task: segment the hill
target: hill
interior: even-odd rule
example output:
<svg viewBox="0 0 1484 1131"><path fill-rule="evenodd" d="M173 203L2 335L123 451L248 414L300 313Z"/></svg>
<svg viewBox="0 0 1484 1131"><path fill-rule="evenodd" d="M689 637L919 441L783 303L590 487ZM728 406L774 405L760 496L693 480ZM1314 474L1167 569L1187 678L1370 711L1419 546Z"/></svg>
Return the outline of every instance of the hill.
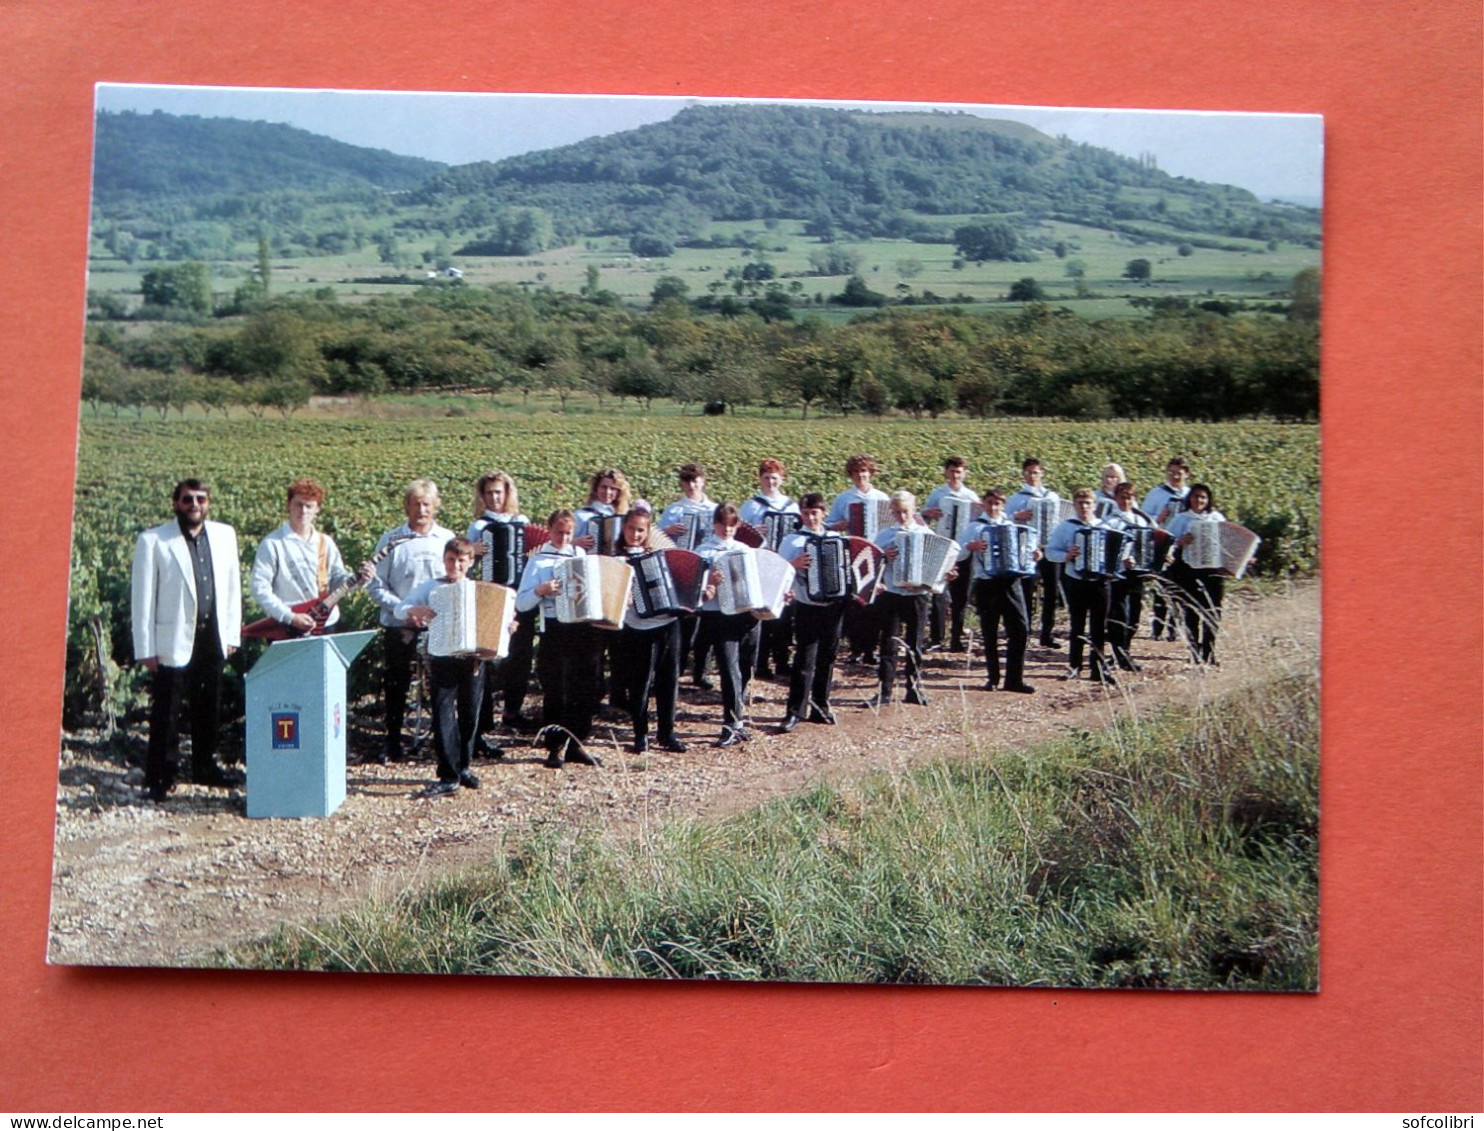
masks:
<svg viewBox="0 0 1484 1131"><path fill-rule="evenodd" d="M347 144L283 124L222 118L103 111L96 118L94 166L94 204L99 207L156 200L211 197L295 190L315 192L352 187L404 189L419 185L445 167L440 163Z"/></svg>
<svg viewBox="0 0 1484 1131"><path fill-rule="evenodd" d="M704 106L688 108L666 122L496 162L453 167L433 178L412 197L459 228L490 220L492 208L534 207L548 215L558 244L586 235L650 235L681 241L700 234L711 221L808 220L808 234L857 238L904 238L946 243L963 216L986 214L1067 220L1102 228L1257 239L1318 240L1318 213L1263 204L1247 190L1169 176L1152 165L1089 145L1051 138L1028 126L956 112L876 113L793 106Z"/></svg>

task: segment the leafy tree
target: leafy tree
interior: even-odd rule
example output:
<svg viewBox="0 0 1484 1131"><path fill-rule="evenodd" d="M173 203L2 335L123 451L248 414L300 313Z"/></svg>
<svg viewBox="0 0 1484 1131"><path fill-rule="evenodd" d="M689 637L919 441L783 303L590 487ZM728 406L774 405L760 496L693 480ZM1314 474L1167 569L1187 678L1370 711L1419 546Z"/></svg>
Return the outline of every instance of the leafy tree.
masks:
<svg viewBox="0 0 1484 1131"><path fill-rule="evenodd" d="M1177 254L1181 257L1189 257L1193 255L1194 251L1193 245L1188 242L1182 242L1177 247Z"/></svg>
<svg viewBox="0 0 1484 1131"><path fill-rule="evenodd" d="M863 278L859 274L850 276L841 294L835 299L841 305L861 307L878 307L886 305L890 300L885 294L871 290Z"/></svg>
<svg viewBox="0 0 1484 1131"><path fill-rule="evenodd" d="M1018 246L1018 236L1009 225L1001 221L987 221L958 227L953 231L953 239L956 250L964 259L976 262L1009 259Z"/></svg>
<svg viewBox="0 0 1484 1131"><path fill-rule="evenodd" d="M670 299L677 299L683 301L689 296L689 288L685 281L676 275L666 275L659 278L651 292L651 305L656 307Z"/></svg>
<svg viewBox="0 0 1484 1131"><path fill-rule="evenodd" d="M1287 318L1292 322L1307 323L1317 323L1320 315L1321 285L1321 276L1318 268L1306 268L1295 275L1290 286L1291 299Z"/></svg>
<svg viewBox="0 0 1484 1131"><path fill-rule="evenodd" d="M1024 277L1011 285L1008 295L1009 301L1028 302L1035 302L1044 301L1048 295L1034 277Z"/></svg>
<svg viewBox="0 0 1484 1131"><path fill-rule="evenodd" d="M206 316L212 312L212 300L209 268L205 263L194 261L170 267L155 268L145 272L141 280L141 291L146 305L179 309Z"/></svg>
<svg viewBox="0 0 1484 1131"><path fill-rule="evenodd" d="M1075 258L1066 261L1064 265L1063 272L1065 276L1075 279L1081 279L1085 278L1086 272L1086 264L1081 258Z"/></svg>
<svg viewBox="0 0 1484 1131"><path fill-rule="evenodd" d="M863 263L863 256L859 249L832 244L823 248L812 250L808 257L813 273L821 276L852 275L858 273Z"/></svg>
<svg viewBox="0 0 1484 1131"><path fill-rule="evenodd" d="M1144 258L1136 258L1128 262L1123 273L1123 277L1136 281L1148 281L1152 275L1152 266L1149 260Z"/></svg>
<svg viewBox="0 0 1484 1131"><path fill-rule="evenodd" d="M629 239L629 249L633 255L645 258L662 258L672 256L675 252L675 246L673 242L661 236L646 234L636 234Z"/></svg>

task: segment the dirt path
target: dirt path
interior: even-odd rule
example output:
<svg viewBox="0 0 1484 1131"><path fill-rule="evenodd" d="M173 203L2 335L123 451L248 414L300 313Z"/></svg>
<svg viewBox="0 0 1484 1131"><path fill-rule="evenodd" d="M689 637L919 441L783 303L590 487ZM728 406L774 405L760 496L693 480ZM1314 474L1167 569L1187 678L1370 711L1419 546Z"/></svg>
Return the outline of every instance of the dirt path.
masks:
<svg viewBox="0 0 1484 1131"><path fill-rule="evenodd" d="M891 706L879 712L859 707L870 686L865 668L843 668L836 685L838 727L804 724L787 736L766 733L781 718L785 687L756 683L752 717L764 736L737 750L714 751L719 695L684 692L679 730L691 749L685 754L626 754L627 724L599 723L602 769L545 770L533 748L514 746L506 763L478 765L484 788L429 802L412 795L433 776L429 764L349 767L347 801L332 818L321 820L249 820L242 815L242 794L181 787L163 807L140 802L120 758L107 758L100 745L67 735L62 750L49 959L60 964L191 965L221 946L339 910L365 898L383 898L501 852L506 838L546 824L594 823L618 832L672 816L716 818L822 780L839 780L946 756L971 756L1105 725L1117 712L1144 712L1213 695L1279 667L1313 667L1318 661L1319 587L1310 585L1260 600L1239 595L1230 602L1220 641L1220 669L1196 669L1177 644L1135 640L1135 655L1144 669L1110 692L1086 681L1060 682L1066 654L1032 647L1026 668L1035 696L983 692L983 663L941 653L928 656L929 707Z"/></svg>

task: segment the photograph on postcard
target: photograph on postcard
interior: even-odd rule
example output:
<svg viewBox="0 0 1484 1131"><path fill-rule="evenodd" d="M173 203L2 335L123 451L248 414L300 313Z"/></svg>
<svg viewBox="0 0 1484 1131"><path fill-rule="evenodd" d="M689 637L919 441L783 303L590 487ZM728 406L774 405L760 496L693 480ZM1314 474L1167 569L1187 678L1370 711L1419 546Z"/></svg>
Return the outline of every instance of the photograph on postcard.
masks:
<svg viewBox="0 0 1484 1131"><path fill-rule="evenodd" d="M836 982L1314 991L1318 990L1319 348L1323 131L1314 115L891 103L108 85L96 88L91 229L49 955L58 964Z"/></svg>

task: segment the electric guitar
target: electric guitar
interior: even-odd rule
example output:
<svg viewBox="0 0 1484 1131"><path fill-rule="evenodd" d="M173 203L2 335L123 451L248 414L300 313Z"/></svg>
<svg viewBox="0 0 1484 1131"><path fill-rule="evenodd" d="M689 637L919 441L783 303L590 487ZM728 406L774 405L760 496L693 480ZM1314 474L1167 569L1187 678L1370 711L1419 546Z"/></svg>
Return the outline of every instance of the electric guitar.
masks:
<svg viewBox="0 0 1484 1131"><path fill-rule="evenodd" d="M291 606L292 614L308 614L316 623L307 632L269 617L262 618L243 627L241 636L276 641L323 634L329 617L342 598L363 584L359 573L339 586L321 595ZM412 539L413 535L404 535L391 540L368 560L374 567L399 545Z"/></svg>

